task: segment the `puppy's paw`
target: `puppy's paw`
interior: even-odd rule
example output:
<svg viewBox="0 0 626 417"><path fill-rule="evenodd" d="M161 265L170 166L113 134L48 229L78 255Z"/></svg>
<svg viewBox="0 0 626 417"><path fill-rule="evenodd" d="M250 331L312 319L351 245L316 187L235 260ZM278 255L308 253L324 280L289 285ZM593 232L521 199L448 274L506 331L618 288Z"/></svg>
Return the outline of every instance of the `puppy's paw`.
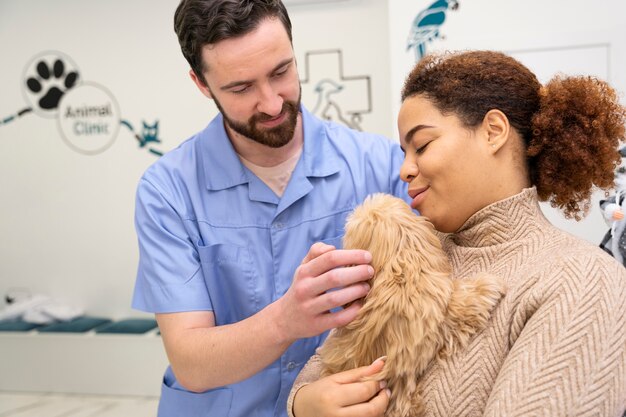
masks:
<svg viewBox="0 0 626 417"><path fill-rule="evenodd" d="M501 277L489 274L480 274L473 278L468 280L466 282L474 288L470 292L474 292L476 297L481 300L486 304L490 306L490 310L495 307L506 292L506 286L505 281Z"/></svg>
<svg viewBox="0 0 626 417"><path fill-rule="evenodd" d="M506 289L504 281L500 278L493 275L486 274L482 274L475 277L468 279L455 280L453 292L448 307L448 312L447 321L452 331L458 335L460 340L465 342L469 336L485 328L492 312L504 294Z"/></svg>

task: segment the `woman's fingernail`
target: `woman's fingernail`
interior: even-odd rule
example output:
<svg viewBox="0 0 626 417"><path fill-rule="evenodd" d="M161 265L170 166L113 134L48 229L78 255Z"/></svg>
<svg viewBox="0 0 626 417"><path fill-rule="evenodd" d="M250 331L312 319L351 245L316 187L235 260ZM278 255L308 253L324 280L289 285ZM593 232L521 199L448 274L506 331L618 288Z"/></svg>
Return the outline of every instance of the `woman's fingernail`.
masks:
<svg viewBox="0 0 626 417"><path fill-rule="evenodd" d="M386 393L389 398L391 397L391 393L390 389L386 389L385 391Z"/></svg>
<svg viewBox="0 0 626 417"><path fill-rule="evenodd" d="M387 386L387 382L385 380L381 380L380 382L379 380L379 388L382 389L386 388Z"/></svg>
<svg viewBox="0 0 626 417"><path fill-rule="evenodd" d="M378 362L376 361L381 361L385 362L387 358L386 354L385 356L382 356L373 361L372 364Z"/></svg>

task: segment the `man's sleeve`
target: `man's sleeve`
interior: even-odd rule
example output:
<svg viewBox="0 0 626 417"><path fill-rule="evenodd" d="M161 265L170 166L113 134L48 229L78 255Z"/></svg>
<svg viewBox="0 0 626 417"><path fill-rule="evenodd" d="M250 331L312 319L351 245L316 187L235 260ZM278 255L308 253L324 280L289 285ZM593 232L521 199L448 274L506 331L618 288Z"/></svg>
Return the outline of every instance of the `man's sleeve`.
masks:
<svg viewBox="0 0 626 417"><path fill-rule="evenodd" d="M139 184L136 196L135 223L139 246L139 264L132 304L133 308L150 312L159 313L212 310L212 306L204 279L196 247L188 230L192 225L191 219L187 219L179 213L169 200L152 184L143 178Z"/></svg>

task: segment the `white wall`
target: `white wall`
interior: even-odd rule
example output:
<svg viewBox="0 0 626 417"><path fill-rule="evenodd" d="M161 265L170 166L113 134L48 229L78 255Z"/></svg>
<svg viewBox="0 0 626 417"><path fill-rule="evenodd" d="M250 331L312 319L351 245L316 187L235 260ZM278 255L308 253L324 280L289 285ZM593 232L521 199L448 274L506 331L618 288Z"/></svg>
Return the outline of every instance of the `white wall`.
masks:
<svg viewBox="0 0 626 417"><path fill-rule="evenodd" d="M294 46L301 78L306 79L305 55L310 52L330 50L342 50L343 77L360 79L342 82L345 87L341 94L335 96L345 112L351 109L359 110L367 107L367 90L361 77L368 76L371 81L371 92L372 112L362 114L361 130L383 134L390 137L393 133L388 121L393 118L390 102L390 57L387 51L388 35L387 2L382 0L347 0L312 4L302 0L304 4L300 5L296 2L288 7L293 26ZM316 103L317 96L313 91L317 81L324 78L331 78L337 82L337 54L316 55L317 61L310 60L310 82L301 84L303 101L312 111Z"/></svg>
<svg viewBox="0 0 626 417"><path fill-rule="evenodd" d="M138 315L129 308L138 256L133 224L134 194L139 175L158 157L139 147L130 130L121 127L113 144L106 151L93 155L77 153L63 141L56 119L30 113L0 127L0 189L3 193L0 208L0 295L12 287L25 287L36 293L47 293L64 302L83 307L90 313L116 317ZM114 0L105 2L74 0L51 1L41 0L0 0L0 48L3 52L0 74L0 120L28 106L28 101L24 94L24 71L31 58L43 51L61 51L77 63L82 81L94 82L108 89L119 105L121 118L138 127L144 119L148 124L160 120L161 150L168 150L205 125L216 112L212 103L203 98L188 79L186 63L180 54L172 23L176 1Z"/></svg>
<svg viewBox="0 0 626 417"><path fill-rule="evenodd" d="M133 227L134 193L138 177L157 157L138 145L130 131L122 126L109 148L92 156L77 152L65 143L55 118L30 113L0 126L0 296L12 287L24 287L85 308L89 313L118 317L138 314L129 308L137 261L137 245ZM119 106L119 117L135 126L160 120L158 149L166 151L206 125L216 112L214 105L203 97L187 77L188 67L181 54L171 25L177 0L113 0L102 2L91 0L0 0L0 48L3 52L0 70L0 121L29 105L29 96L25 93L26 65L42 51L59 51L74 60L83 82L92 82L109 91ZM461 0L459 9L450 13L441 30L446 39L434 42L433 48L497 48L514 53L544 77L559 69L578 69L605 77L622 91L626 91L626 38L620 18L625 15L626 7L620 0L578 1L511 1ZM302 77L307 51L342 50L344 77L361 77L359 81L346 82L343 94L334 95L343 111L360 108L367 99L363 78L369 76L372 110L362 114L361 128L395 137L400 86L414 59L404 48L412 18L431 3L423 0L347 0L315 4L292 2L288 6L294 26L294 45ZM314 83L337 74L336 53L318 57L315 81L303 86L303 101L311 108L315 103ZM557 220L559 224L597 244L607 228L597 212L591 212L588 222L578 226Z"/></svg>

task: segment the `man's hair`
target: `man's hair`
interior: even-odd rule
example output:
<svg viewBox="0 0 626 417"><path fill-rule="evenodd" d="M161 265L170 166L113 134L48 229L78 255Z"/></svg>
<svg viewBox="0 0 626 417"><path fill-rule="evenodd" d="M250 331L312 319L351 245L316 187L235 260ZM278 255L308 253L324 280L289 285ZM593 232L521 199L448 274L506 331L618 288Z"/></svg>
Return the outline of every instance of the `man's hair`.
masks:
<svg viewBox="0 0 626 417"><path fill-rule="evenodd" d="M206 45L213 44L226 39L242 36L256 29L263 20L270 18L278 18L284 26L290 40L292 40L291 23L286 9L281 0L181 0L174 16L174 27L183 55L198 78L206 85L206 81L203 74L208 68L202 59L202 48Z"/></svg>

